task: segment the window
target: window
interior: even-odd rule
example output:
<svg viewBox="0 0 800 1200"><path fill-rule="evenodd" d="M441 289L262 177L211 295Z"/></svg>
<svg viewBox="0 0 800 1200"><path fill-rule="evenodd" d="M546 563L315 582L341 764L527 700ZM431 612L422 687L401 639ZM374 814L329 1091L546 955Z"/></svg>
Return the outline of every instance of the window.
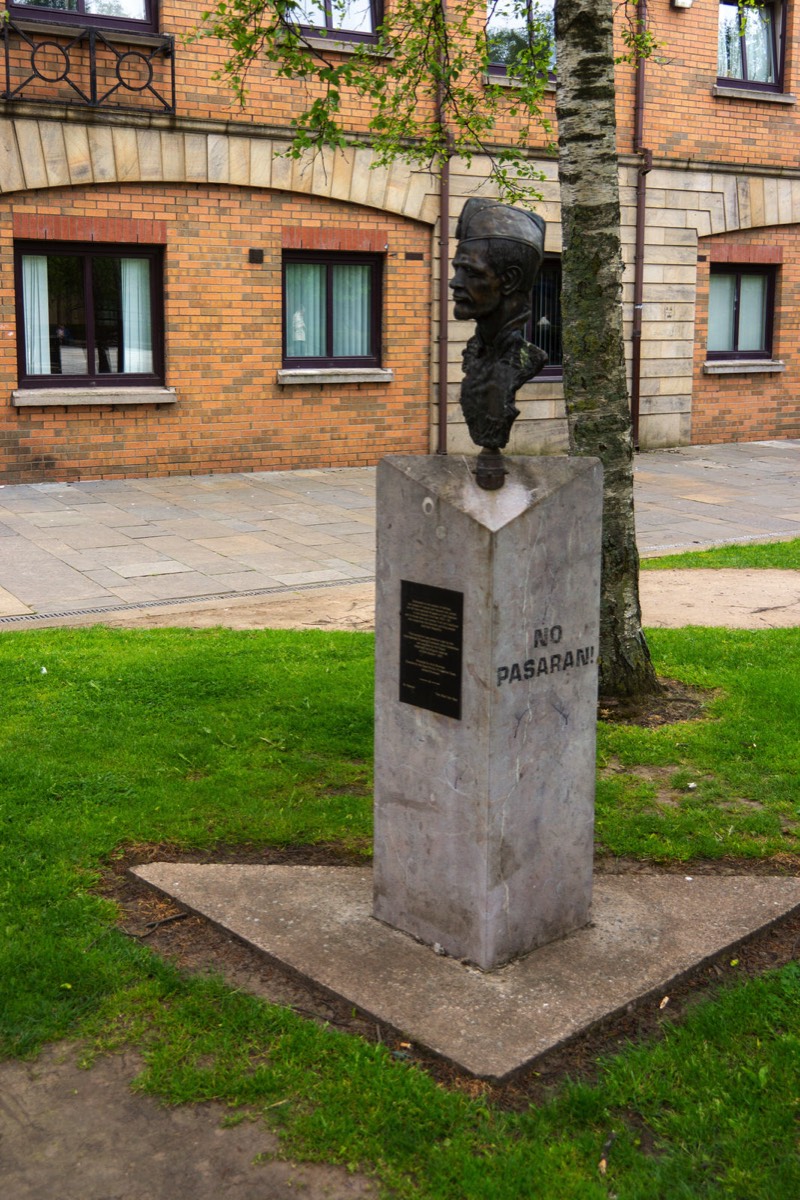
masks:
<svg viewBox="0 0 800 1200"><path fill-rule="evenodd" d="M157 0L8 0L8 8L11 14L19 18L26 16L31 18L48 19L60 23L112 28L132 28L149 31L157 31Z"/></svg>
<svg viewBox="0 0 800 1200"><path fill-rule="evenodd" d="M296 0L294 19L301 29L335 35L338 40L375 40L382 13L379 0Z"/></svg>
<svg viewBox="0 0 800 1200"><path fill-rule="evenodd" d="M756 90L777 91L782 90L783 56L783 7L781 3L766 3L740 8L736 0L722 0L720 7L718 49L718 84L724 87L745 87Z"/></svg>
<svg viewBox="0 0 800 1200"><path fill-rule="evenodd" d="M42 242L18 243L15 254L20 387L29 387L139 384L163 381L161 252L157 249L60 243L54 250Z"/></svg>
<svg viewBox="0 0 800 1200"><path fill-rule="evenodd" d="M284 320L284 367L380 366L382 260L380 256L363 254L346 255L293 252L284 254L283 276Z"/></svg>
<svg viewBox="0 0 800 1200"><path fill-rule="evenodd" d="M561 293L561 260L556 257L545 257L535 282L532 297L531 327L528 333L529 339L548 354L548 363L536 377L537 379L562 378Z"/></svg>
<svg viewBox="0 0 800 1200"><path fill-rule="evenodd" d="M488 0L487 7L486 33L491 74L513 75L515 63L521 54L531 54L541 66L542 74L552 75L555 69L554 0Z"/></svg>
<svg viewBox="0 0 800 1200"><path fill-rule="evenodd" d="M708 335L708 359L737 359L770 358L772 353L772 320L774 303L775 269L728 265L717 267L712 264L710 278Z"/></svg>

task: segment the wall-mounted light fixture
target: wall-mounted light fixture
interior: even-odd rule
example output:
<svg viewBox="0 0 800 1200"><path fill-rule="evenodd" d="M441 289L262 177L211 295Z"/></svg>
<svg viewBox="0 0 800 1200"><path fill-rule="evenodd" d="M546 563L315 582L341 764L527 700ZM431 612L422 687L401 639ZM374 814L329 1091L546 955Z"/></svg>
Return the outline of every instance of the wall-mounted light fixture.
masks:
<svg viewBox="0 0 800 1200"><path fill-rule="evenodd" d="M687 9L692 8L693 0L671 0L671 4L673 8L680 9Z"/></svg>

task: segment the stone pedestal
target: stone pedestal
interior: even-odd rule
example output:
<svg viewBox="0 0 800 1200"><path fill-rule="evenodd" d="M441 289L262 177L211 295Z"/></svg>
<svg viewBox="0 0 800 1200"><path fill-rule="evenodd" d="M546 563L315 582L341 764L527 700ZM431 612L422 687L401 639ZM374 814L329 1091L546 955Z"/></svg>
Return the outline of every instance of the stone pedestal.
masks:
<svg viewBox="0 0 800 1200"><path fill-rule="evenodd" d="M591 458L509 458L506 485L496 493L479 490L465 458L389 457L378 466L377 528L374 916L487 971L586 924L591 900L602 494L601 464Z"/></svg>

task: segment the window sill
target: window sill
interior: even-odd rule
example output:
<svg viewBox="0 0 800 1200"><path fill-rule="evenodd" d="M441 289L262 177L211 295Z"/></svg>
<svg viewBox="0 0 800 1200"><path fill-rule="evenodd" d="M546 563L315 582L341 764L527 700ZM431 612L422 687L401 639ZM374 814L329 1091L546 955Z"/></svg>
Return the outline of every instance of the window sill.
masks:
<svg viewBox="0 0 800 1200"><path fill-rule="evenodd" d="M758 101L790 105L795 105L797 101L796 97L791 94L741 87L729 87L714 85L711 93L716 97L725 99Z"/></svg>
<svg viewBox="0 0 800 1200"><path fill-rule="evenodd" d="M492 85L504 88L517 89L521 88L525 85L523 81L517 77L504 74L492 74L488 73L483 75L483 83L486 85ZM554 78L548 78L544 88L544 93L555 93L556 85Z"/></svg>
<svg viewBox="0 0 800 1200"><path fill-rule="evenodd" d="M277 383L282 386L320 384L392 383L394 376L392 370L380 368L300 368L278 370L277 375Z"/></svg>
<svg viewBox="0 0 800 1200"><path fill-rule="evenodd" d="M777 373L785 371L786 367L785 363L779 360L759 359L755 360L731 359L706 361L703 365L703 374L730 375L765 373Z"/></svg>
<svg viewBox="0 0 800 1200"><path fill-rule="evenodd" d="M393 59L395 54L379 53L372 40L366 36L362 40L356 39L349 40L337 39L334 32L329 37L314 35L303 37L302 42L303 46L320 51L329 51L344 55L355 55L362 47L383 59Z"/></svg>
<svg viewBox="0 0 800 1200"><path fill-rule="evenodd" d="M151 404L173 404L177 402L177 396L174 388L154 386L150 387L67 388L17 389L10 394L13 407L24 407L111 406Z"/></svg>

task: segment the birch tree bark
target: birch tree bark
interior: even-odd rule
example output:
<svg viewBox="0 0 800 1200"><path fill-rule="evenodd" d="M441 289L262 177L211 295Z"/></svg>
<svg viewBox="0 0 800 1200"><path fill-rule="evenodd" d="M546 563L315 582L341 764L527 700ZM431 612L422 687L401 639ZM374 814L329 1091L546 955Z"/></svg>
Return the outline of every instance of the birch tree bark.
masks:
<svg viewBox="0 0 800 1200"><path fill-rule="evenodd" d="M633 439L626 380L621 304L622 274L614 77L613 18L611 0L556 0L557 111L563 240L562 275L563 370L571 453L598 456L605 467L600 632L600 694L607 696L633 696L660 690L641 626L633 500Z"/></svg>

